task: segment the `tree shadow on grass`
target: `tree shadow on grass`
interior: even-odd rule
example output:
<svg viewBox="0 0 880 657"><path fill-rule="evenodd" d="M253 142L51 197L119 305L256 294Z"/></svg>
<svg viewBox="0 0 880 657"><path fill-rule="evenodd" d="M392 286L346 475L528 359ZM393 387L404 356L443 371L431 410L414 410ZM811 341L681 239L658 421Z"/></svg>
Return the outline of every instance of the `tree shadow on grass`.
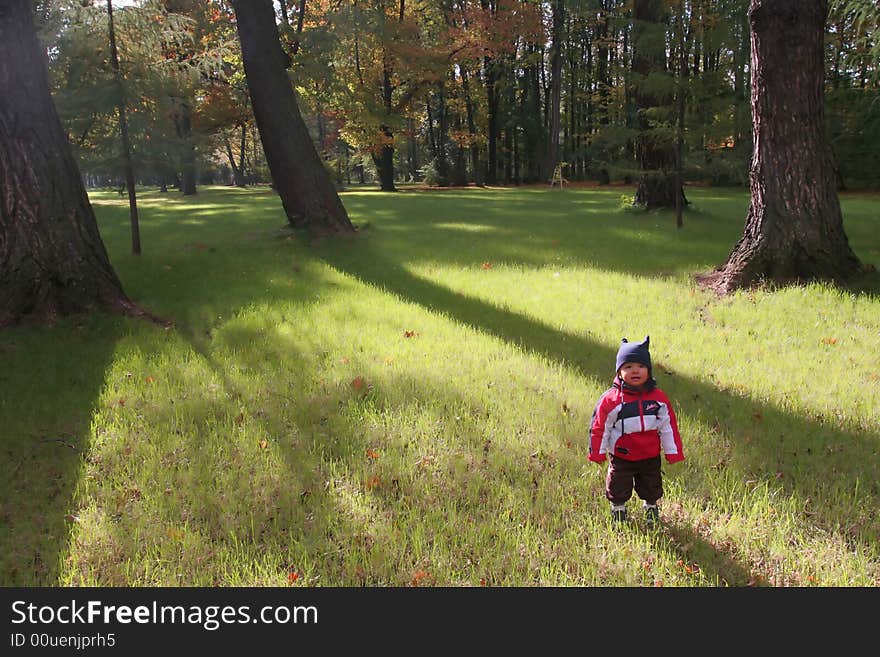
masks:
<svg viewBox="0 0 880 657"><path fill-rule="evenodd" d="M728 586L732 587L753 586L759 584L759 579L751 568L741 562L730 549L723 549L710 543L704 539L690 527L684 524L665 522L662 530L652 535L652 542L660 548L681 556L676 565L684 571L699 569L709 581L717 581L719 586Z"/></svg>
<svg viewBox="0 0 880 657"><path fill-rule="evenodd" d="M702 381L677 374L664 377L660 384L676 401L681 416L691 416L707 428L704 435L685 437L685 444L706 441L709 460L691 466L685 488L711 495L713 479L721 469L728 469L748 484L764 482L805 503L810 522L831 533L839 533L848 545L876 554L880 522L869 510L880 506L880 477L878 473L880 435L846 430L825 421L788 413L774 405L723 391ZM362 253L354 257L344 248L326 248L322 255L330 265L370 285L447 316L470 327L497 336L508 343L570 367L585 376L601 382L609 381L616 351L587 338L551 328L534 319L499 308L411 274L404 267L374 251L368 265ZM839 513L840 507L850 503L868 510L864 513ZM751 426L742 426L742 418L752 418Z"/></svg>
<svg viewBox="0 0 880 657"><path fill-rule="evenodd" d="M444 263L470 265L487 261L512 265L539 266L570 262L585 263L602 270L653 277L673 265L679 273L707 272L726 261L731 246L741 237L743 220L748 208L748 194L740 190L697 190L683 230L675 229L674 212L621 210L619 203L620 190L579 190L562 194L547 193L543 190L506 189L486 191L465 189L457 193L388 195L378 199L349 194L343 197L354 223L372 228L372 222L360 217L381 218L376 223L388 252L401 254L401 260L428 262L437 259ZM858 246L866 264L877 260L880 244L867 212L859 207L851 222L851 243ZM880 292L880 275L869 273L852 284L849 291L875 300ZM569 235L592 234L591 240L569 239ZM621 254L639 253L639 258L621 258Z"/></svg>
<svg viewBox="0 0 880 657"><path fill-rule="evenodd" d="M2 452L0 482L0 586L51 586L57 583L61 557L67 550L72 509L71 502L91 440L91 419L104 385L106 368L112 360L115 343L125 330L123 319L114 318L97 329L88 318L65 321L54 327L20 327L4 329L0 334L0 445Z"/></svg>

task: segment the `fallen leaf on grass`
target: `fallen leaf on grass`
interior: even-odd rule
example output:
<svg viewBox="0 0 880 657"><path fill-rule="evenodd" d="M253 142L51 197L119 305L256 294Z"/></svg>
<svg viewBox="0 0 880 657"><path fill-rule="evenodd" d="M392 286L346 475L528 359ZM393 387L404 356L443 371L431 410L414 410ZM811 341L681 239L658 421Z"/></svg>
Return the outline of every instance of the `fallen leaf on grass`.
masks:
<svg viewBox="0 0 880 657"><path fill-rule="evenodd" d="M382 483L381 479L377 476L374 476L367 480L366 484L367 490L371 490L375 488L381 487Z"/></svg>
<svg viewBox="0 0 880 657"><path fill-rule="evenodd" d="M259 445L260 449L265 450L268 448L268 440L264 439L259 440Z"/></svg>
<svg viewBox="0 0 880 657"><path fill-rule="evenodd" d="M422 570L417 570L414 574L410 584L415 587L420 585L424 580L430 579L431 575L427 572Z"/></svg>
<svg viewBox="0 0 880 657"><path fill-rule="evenodd" d="M363 388L366 384L365 380L362 376L358 376L350 382L351 387L355 389L355 390L359 390Z"/></svg>
<svg viewBox="0 0 880 657"><path fill-rule="evenodd" d="M370 458L374 459L378 459L379 457L379 453L375 452L373 449L369 448L366 451L366 455Z"/></svg>
<svg viewBox="0 0 880 657"><path fill-rule="evenodd" d="M481 266L482 269L485 270L491 269L492 265L490 262L483 262Z"/></svg>
<svg viewBox="0 0 880 657"><path fill-rule="evenodd" d="M298 580L300 576L298 572L293 571L289 573L288 578L288 582L289 584L293 584Z"/></svg>

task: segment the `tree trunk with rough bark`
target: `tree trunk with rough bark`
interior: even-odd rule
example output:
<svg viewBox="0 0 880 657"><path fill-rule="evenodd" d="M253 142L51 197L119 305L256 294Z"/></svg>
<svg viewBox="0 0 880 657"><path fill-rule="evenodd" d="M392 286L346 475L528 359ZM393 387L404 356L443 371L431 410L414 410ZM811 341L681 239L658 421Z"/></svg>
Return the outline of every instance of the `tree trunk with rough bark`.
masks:
<svg viewBox="0 0 880 657"><path fill-rule="evenodd" d="M834 166L823 120L824 32L828 9L826 0L751 0L749 10L752 82L751 98L754 150L750 171L751 201L744 232L723 266L698 280L722 294L763 282L785 284L817 280L848 283L862 272L862 265L848 244L837 194Z"/></svg>
<svg viewBox="0 0 880 657"><path fill-rule="evenodd" d="M271 0L234 0L233 4L243 56L245 72L253 108L267 162L290 224L294 228L307 230L314 236L353 232L353 227L334 185L315 148L301 115L287 71L288 59L281 47Z"/></svg>
<svg viewBox="0 0 880 657"><path fill-rule="evenodd" d="M0 326L11 325L25 319L52 321L60 317L100 309L128 314L142 314L127 297L110 263L76 163L50 94L44 53L37 39L32 15L33 3L28 0L4 0L0 5Z"/></svg>

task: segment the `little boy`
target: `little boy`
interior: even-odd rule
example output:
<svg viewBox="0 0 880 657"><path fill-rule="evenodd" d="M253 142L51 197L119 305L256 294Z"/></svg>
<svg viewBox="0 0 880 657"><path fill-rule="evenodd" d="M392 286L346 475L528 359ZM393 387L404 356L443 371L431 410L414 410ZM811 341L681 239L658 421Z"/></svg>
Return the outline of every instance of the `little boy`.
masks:
<svg viewBox="0 0 880 657"><path fill-rule="evenodd" d="M634 490L643 501L648 527L655 527L659 520L657 502L663 495L660 453L662 449L668 464L684 460L682 443L671 402L653 378L648 335L642 343L631 343L624 338L617 353L615 378L610 388L600 397L593 412L590 430L589 460L602 464L610 454L610 463L606 478L605 496L610 501L613 520L621 522L627 519L626 504Z"/></svg>

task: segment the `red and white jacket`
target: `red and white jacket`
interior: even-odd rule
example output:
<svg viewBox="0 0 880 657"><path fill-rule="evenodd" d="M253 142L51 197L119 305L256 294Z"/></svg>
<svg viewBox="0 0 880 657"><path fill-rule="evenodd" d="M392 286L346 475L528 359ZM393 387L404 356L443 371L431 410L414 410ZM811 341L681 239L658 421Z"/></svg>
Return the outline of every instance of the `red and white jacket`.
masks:
<svg viewBox="0 0 880 657"><path fill-rule="evenodd" d="M670 401L664 392L651 382L638 391L625 385L616 377L611 388L601 396L593 412L590 429L589 461L604 462L608 454L627 460L634 461L657 457L662 451L669 464L685 459L675 414Z"/></svg>

